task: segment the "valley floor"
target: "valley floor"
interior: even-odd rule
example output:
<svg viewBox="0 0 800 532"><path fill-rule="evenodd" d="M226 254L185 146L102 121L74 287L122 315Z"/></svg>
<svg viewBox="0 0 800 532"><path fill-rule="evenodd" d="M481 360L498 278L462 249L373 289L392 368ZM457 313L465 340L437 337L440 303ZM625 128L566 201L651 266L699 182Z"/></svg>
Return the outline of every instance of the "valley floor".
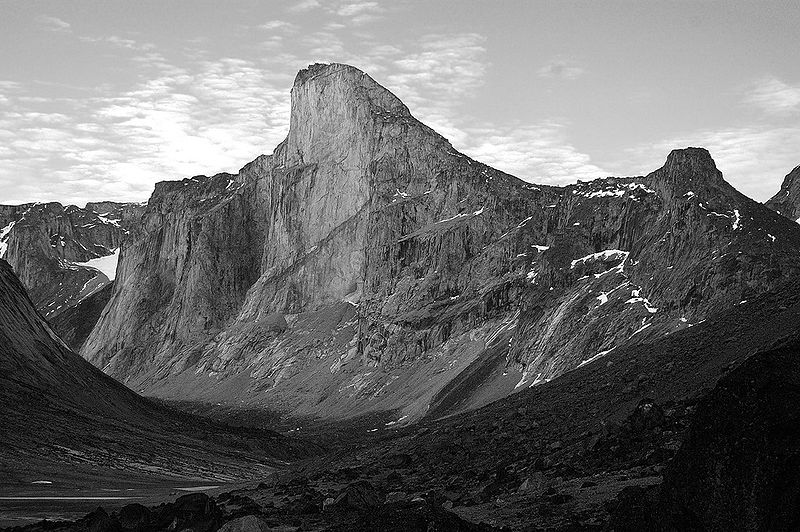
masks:
<svg viewBox="0 0 800 532"><path fill-rule="evenodd" d="M718 382L752 382L751 377L785 379L789 384L756 388L753 397L794 386L795 373L785 371L786 364L764 365L761 353L791 341L790 356L800 345L793 333L800 324L800 290L792 289L768 294L696 326L648 343L617 350L554 380L520 392L475 411L401 427L389 424L397 416L390 412L343 421L312 422L308 420L283 419L270 412L245 412L185 404L176 406L233 425L269 421L285 435L299 437L318 446L314 454L237 485L223 485L211 499L201 494L184 495L175 502L147 509L129 506L107 515L117 504L100 504L106 509L69 524L33 524L24 530L110 530L135 512L143 530L157 530L177 519L176 526L198 530L215 530L240 517L288 530L427 530L430 525L440 530L602 530L622 511L625 521L615 530L633 530L646 513L644 504L658 493L661 484L691 482L693 471L670 471L671 464L697 426L698 415L737 423L753 409L735 412L736 403L711 401L718 394ZM151 490L172 499L184 483L166 482ZM759 463L746 456L738 460L736 469ZM703 436L694 435L694 448L704 449ZM730 447L723 443L714 443L721 452ZM800 361L791 367L800 373ZM762 429L755 425L748 436Z"/></svg>

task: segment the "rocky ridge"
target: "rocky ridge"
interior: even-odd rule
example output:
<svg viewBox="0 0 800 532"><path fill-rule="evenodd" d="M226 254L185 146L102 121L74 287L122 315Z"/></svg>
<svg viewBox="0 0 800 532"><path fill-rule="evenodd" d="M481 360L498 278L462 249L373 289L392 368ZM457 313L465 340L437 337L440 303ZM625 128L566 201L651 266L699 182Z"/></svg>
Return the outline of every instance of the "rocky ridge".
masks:
<svg viewBox="0 0 800 532"><path fill-rule="evenodd" d="M782 183L780 191L767 201L765 205L776 212L792 220L796 221L800 220L800 166L796 166L790 173L786 175Z"/></svg>
<svg viewBox="0 0 800 532"><path fill-rule="evenodd" d="M143 233L124 248L111 300L81 352L102 370L149 394L169 398L264 405L298 414L344 417L375 410L395 411L397 422L458 412L546 381L623 346L643 342L700 322L715 312L755 296L798 274L800 227L735 191L722 177L707 151L697 148L673 151L662 168L642 177L604 179L560 188L530 184L459 154L448 141L414 118L394 95L353 66L315 64L298 74L293 89L289 136L269 156L261 156L238 172L157 184L143 216Z"/></svg>

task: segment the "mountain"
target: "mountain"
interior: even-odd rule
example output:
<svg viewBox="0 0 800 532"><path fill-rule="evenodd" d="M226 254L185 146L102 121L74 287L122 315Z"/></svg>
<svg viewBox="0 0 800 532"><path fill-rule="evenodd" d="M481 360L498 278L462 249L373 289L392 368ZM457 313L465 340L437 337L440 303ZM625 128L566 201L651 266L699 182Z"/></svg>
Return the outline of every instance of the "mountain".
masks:
<svg viewBox="0 0 800 532"><path fill-rule="evenodd" d="M779 191L765 203L767 207L792 220L797 221L800 217L800 166L796 166L790 173L786 175Z"/></svg>
<svg viewBox="0 0 800 532"><path fill-rule="evenodd" d="M169 409L141 397L103 373L66 347L39 313L7 262L0 260L0 448L0 492L6 494L28 489L36 479L58 477L60 488L93 485L111 470L120 483L125 479L246 479L267 475L280 461L306 455L318 447L293 441L266 430L234 429Z"/></svg>
<svg viewBox="0 0 800 532"><path fill-rule="evenodd" d="M99 290L114 278L119 248L124 240L131 238L141 216L144 205L108 202L88 203L84 209L72 205L65 207L59 203L36 203L13 206L0 205L0 257L9 262L27 289L38 310L48 318L54 317Z"/></svg>
<svg viewBox="0 0 800 532"><path fill-rule="evenodd" d="M621 347L649 341L701 322L719 311L761 294L799 273L800 227L736 191L725 181L706 149L690 148L670 152L663 167L645 176L603 179L564 187L533 185L471 159L414 117L400 100L361 71L343 64L313 65L298 74L293 85L289 135L269 156L260 156L237 173L158 183L143 214L141 237L124 245L111 299L81 351L84 357L111 375L146 394L173 399L259 405L306 416L348 417L371 411L392 411L403 424L424 415L439 417L475 407L555 377Z"/></svg>

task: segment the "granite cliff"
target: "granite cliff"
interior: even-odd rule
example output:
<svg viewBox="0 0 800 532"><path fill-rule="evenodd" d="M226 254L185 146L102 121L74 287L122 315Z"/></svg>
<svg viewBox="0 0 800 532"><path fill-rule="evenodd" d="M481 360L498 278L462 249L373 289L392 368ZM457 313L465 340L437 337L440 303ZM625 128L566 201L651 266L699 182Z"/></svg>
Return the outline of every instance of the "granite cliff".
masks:
<svg viewBox="0 0 800 532"><path fill-rule="evenodd" d="M472 408L552 378L622 346L648 341L694 324L799 274L800 227L735 191L723 178L707 151L697 148L672 151L663 167L646 176L605 179L563 187L533 185L470 159L421 122L390 92L353 66L315 64L299 73L292 89L291 123L287 138L269 155L260 156L237 173L158 183L142 217L142 232L123 246L113 294L81 352L90 362L138 390L161 397L265 406L298 414L345 417L376 410L393 410L400 422Z"/></svg>

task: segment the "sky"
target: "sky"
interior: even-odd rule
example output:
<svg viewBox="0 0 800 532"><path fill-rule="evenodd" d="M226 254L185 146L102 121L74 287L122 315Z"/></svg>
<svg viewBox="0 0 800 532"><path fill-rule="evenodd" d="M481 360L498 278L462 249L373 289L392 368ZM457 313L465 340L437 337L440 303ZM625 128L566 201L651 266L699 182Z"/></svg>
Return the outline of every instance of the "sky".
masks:
<svg viewBox="0 0 800 532"><path fill-rule="evenodd" d="M800 162L800 3L793 1L504 1L396 0L389 2L351 0L275 2L249 0L95 1L0 0L0 204L53 201L80 205L95 200L145 201L158 181L236 171L261 153L269 154L288 132L290 86L298 70L314 62L342 62L358 67L401 98L416 117L449 139L454 147L476 159L534 183L566 184L598 177L644 175L661 166L671 148L706 146L729 183L754 199L764 201L777 191L784 176Z"/></svg>

